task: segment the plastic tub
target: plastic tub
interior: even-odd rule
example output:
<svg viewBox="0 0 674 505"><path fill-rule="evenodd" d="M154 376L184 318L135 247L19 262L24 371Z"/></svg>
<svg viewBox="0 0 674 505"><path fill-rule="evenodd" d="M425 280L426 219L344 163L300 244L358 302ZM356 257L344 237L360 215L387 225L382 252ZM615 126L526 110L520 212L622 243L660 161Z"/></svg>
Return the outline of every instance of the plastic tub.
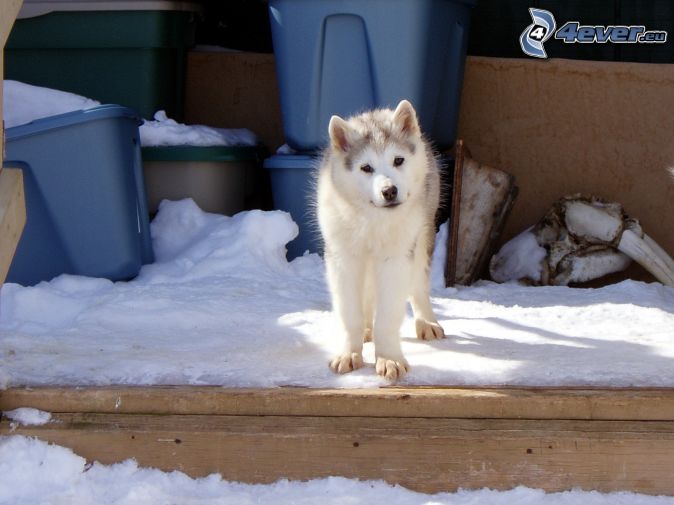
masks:
<svg viewBox="0 0 674 505"><path fill-rule="evenodd" d="M171 147L147 147L142 149L143 165L150 213L156 212L160 201L164 199L175 200L191 197L203 211L232 215L245 209L245 199L249 191L248 182L251 178L254 170L258 169L265 153L264 148L243 146L218 147L169 146Z"/></svg>
<svg viewBox="0 0 674 505"><path fill-rule="evenodd" d="M299 235L287 245L287 256L289 260L302 255L307 251L314 253L322 251L322 241L311 203L313 198L314 188L314 173L317 163L317 158L307 155L275 155L264 160L264 167L270 171L274 208L288 212L299 227Z"/></svg>
<svg viewBox="0 0 674 505"><path fill-rule="evenodd" d="M378 107L395 107L402 98L410 100L417 111L424 132L442 149L451 147L455 139L470 16L475 0L270 0L270 16L285 136L289 145L299 151L313 150L323 147L327 141L327 125L332 114L347 116L361 111Z"/></svg>
<svg viewBox="0 0 674 505"><path fill-rule="evenodd" d="M166 110L169 116L181 118L183 110L186 49L193 44L198 6L183 2L161 1L26 1L12 30L5 49L5 78L83 95L105 103L117 103L133 108L146 118L152 118L157 110Z"/></svg>
<svg viewBox="0 0 674 505"><path fill-rule="evenodd" d="M6 166L15 166L23 169L27 215L27 222L7 278L8 282L31 285L65 273L121 280L135 277L142 264L154 261L141 165L138 129L139 119L134 110L114 105L105 105L84 111L78 111L42 119L6 130Z"/></svg>

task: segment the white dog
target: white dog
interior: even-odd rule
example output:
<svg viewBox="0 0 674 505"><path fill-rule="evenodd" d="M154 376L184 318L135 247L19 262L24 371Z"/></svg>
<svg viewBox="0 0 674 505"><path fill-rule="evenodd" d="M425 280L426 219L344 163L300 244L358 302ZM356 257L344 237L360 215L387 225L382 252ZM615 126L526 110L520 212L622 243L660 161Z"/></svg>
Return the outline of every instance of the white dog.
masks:
<svg viewBox="0 0 674 505"><path fill-rule="evenodd" d="M410 300L415 317L417 338L427 340L444 338L444 332L434 316L429 296L429 270L435 235L434 221L440 198L439 168L431 148L422 136L414 108L403 99L394 111L389 109L375 110L345 120L333 115L329 124L330 145L325 149L318 174L317 197L317 216L325 244L325 259L334 312L345 341L342 351L329 364L336 373L346 373L361 367L363 342L374 338L377 373L391 380L400 379L410 368L402 352L399 333L405 314L406 300Z"/></svg>

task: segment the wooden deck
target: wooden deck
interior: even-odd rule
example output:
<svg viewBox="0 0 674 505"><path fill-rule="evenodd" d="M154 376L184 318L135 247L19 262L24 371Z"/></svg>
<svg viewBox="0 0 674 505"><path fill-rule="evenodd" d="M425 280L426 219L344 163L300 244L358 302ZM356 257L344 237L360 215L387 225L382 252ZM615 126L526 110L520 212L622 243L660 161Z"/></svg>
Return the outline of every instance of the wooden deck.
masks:
<svg viewBox="0 0 674 505"><path fill-rule="evenodd" d="M228 389L217 387L91 387L83 388L17 388L0 391L0 411L29 406L52 412L54 422L38 427L13 427L7 419L0 420L0 434L25 434L68 447L89 460L111 463L133 457L143 466L182 471L195 477L217 472L227 479L248 482L271 482L281 478L304 480L334 475L363 479L381 479L425 492L487 487L505 490L521 484L554 492L575 487L603 491L627 490L652 494L674 494L674 389L631 389L393 388L354 390L325 390L294 388L264 389Z"/></svg>

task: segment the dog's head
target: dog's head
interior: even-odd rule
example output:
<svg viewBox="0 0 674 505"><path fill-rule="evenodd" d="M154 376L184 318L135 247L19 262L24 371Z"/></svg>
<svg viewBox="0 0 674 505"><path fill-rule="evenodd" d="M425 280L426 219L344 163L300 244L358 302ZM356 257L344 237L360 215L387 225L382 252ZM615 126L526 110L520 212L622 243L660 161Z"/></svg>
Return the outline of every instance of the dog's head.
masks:
<svg viewBox="0 0 674 505"><path fill-rule="evenodd" d="M336 163L332 176L338 190L346 194L351 202L355 199L378 208L393 209L405 203L413 194L421 194L428 168L427 156L415 110L409 101L402 100L395 110L385 109L374 110L345 120L336 115L331 117L329 128L331 157Z"/></svg>

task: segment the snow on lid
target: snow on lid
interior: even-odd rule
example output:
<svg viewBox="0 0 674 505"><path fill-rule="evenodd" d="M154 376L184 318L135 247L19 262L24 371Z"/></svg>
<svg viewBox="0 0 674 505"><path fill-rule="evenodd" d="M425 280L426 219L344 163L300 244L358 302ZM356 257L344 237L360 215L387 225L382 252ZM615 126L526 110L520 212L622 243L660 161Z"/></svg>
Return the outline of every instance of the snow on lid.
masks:
<svg viewBox="0 0 674 505"><path fill-rule="evenodd" d="M11 80L4 80L3 107L5 129L17 126L42 118L74 111L88 109L100 105L100 102L71 93L27 84Z"/></svg>
<svg viewBox="0 0 674 505"><path fill-rule="evenodd" d="M98 101L71 93L5 79L3 101L5 128L11 128L47 117L74 111L89 109L101 105ZM258 139L254 133L246 129L232 129L214 128L203 125L187 125L179 123L167 117L165 111L160 111L155 114L154 121L147 121L139 128L142 145L147 147L184 145L195 146L218 146L257 145Z"/></svg>
<svg viewBox="0 0 674 505"><path fill-rule="evenodd" d="M167 117L165 111L158 111L154 117L154 121L147 121L139 128L141 139L141 145L145 147L172 146L180 145L201 146L257 145L257 138L254 133L246 129L230 129L216 128L203 125L185 125Z"/></svg>

